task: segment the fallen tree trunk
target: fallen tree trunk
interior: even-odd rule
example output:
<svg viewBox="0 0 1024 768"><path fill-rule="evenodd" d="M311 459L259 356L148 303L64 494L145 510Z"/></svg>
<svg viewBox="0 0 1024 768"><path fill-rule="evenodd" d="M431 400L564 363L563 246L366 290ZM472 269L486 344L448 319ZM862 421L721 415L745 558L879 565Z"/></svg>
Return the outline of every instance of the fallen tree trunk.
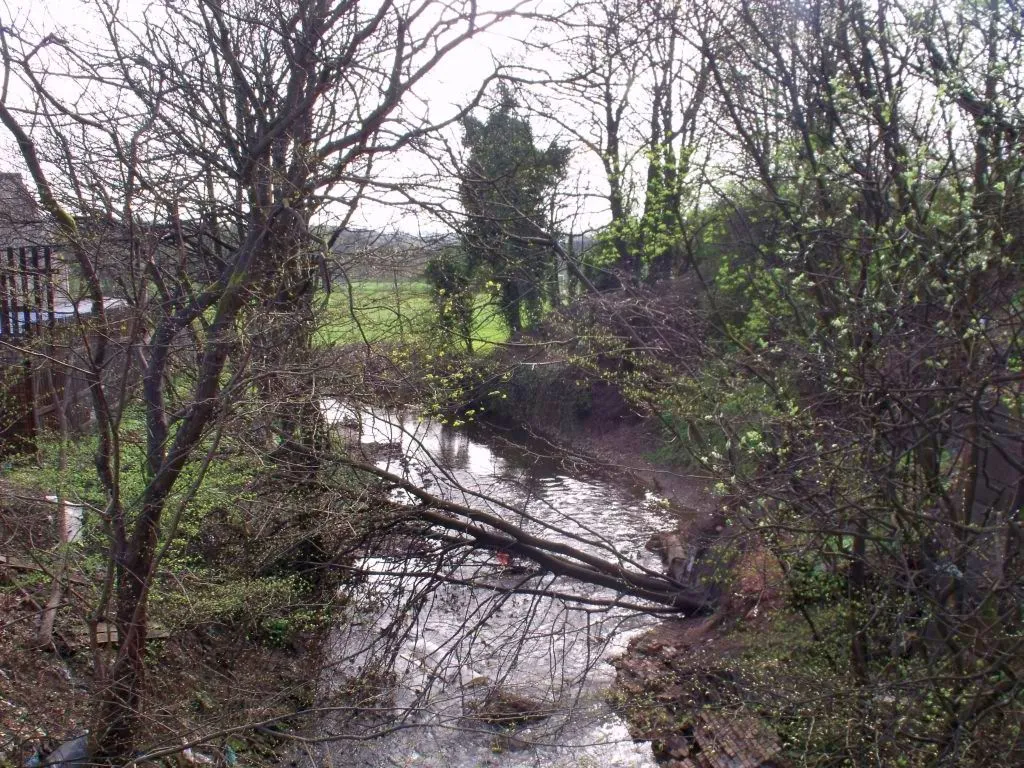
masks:
<svg viewBox="0 0 1024 768"><path fill-rule="evenodd" d="M528 559L552 573L621 592L661 606L668 606L688 614L710 613L714 606L704 595L693 595L693 590L667 576L634 570L584 551L572 545L537 536L495 514L442 498L393 473L350 458L341 458L342 463L383 480L395 487L402 489L421 503L409 509L409 514L423 521L460 535L462 543L466 546L507 552ZM493 499L487 499L517 514L525 514L520 510Z"/></svg>

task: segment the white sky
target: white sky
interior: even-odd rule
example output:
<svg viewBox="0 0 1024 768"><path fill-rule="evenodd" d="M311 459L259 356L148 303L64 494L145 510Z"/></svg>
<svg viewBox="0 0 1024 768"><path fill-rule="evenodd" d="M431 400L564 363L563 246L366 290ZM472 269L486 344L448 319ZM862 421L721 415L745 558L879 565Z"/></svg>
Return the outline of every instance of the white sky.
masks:
<svg viewBox="0 0 1024 768"><path fill-rule="evenodd" d="M419 113L426 112L435 119L451 114L474 94L485 77L492 72L496 60L521 63L526 55L520 40L526 38L535 43L540 32L535 21L520 18L504 21L499 28L485 32L456 49L416 88L409 106ZM92 3L83 0L0 0L0 13L4 25L29 28L38 36L52 32L72 40L102 35L102 23ZM393 227L408 230L437 227L410 213L411 209L395 208L367 201L353 221L353 225L376 228ZM430 173L431 162L412 153L403 153L378 167L378 173L393 180L403 180L408 176ZM0 170L21 171L23 167L6 132L0 132ZM154 13L153 0L121 0L119 18L127 20ZM592 159L580 157L576 167L570 169L570 184L582 177L589 186L601 184ZM573 206L587 208L572 227L577 231L594 226L601 216L602 205L591 200ZM523 9L551 13L561 2L549 0L528 0L520 3ZM552 56L546 61L534 50L529 55L529 67L540 72L559 65ZM539 146L553 139L552 128L533 118L532 123ZM518 0L479 0L481 10L503 9L515 4ZM455 147L459 147L460 131L453 127L446 137Z"/></svg>

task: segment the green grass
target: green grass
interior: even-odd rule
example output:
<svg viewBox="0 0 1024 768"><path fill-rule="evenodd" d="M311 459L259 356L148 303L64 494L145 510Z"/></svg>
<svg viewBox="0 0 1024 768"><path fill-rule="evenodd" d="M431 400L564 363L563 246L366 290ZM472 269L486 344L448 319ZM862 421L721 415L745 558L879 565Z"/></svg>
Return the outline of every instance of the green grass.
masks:
<svg viewBox="0 0 1024 768"><path fill-rule="evenodd" d="M351 284L340 284L335 286L330 296L317 333L316 342L321 345L386 342L397 343L429 343L439 338L435 308L431 300L430 286L424 281L399 282L359 281ZM472 337L475 351L485 351L506 340L508 335L500 316L482 293L477 299Z"/></svg>

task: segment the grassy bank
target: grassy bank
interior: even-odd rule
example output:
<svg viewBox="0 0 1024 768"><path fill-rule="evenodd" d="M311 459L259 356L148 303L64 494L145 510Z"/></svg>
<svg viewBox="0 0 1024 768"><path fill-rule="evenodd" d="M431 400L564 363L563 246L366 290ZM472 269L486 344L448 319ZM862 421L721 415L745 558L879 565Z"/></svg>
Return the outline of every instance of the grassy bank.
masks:
<svg viewBox="0 0 1024 768"><path fill-rule="evenodd" d="M385 281L355 281L336 285L327 300L327 306L321 315L316 341L320 346L384 342L407 344L445 344L446 340L437 322L437 311L432 301L430 285L422 281L389 282ZM508 334L497 310L486 294L477 295L471 336L475 351L486 351L507 339Z"/></svg>
<svg viewBox="0 0 1024 768"><path fill-rule="evenodd" d="M313 703L320 636L332 623L340 571L325 564L337 562L359 522L372 519L364 507L333 503L329 515L321 512L323 493L335 498L356 498L356 492L346 492L347 475L337 471L320 473L317 483L295 483L276 467L271 454L260 463L246 453L244 442L227 439L209 447L213 459L194 495L176 494L171 507L181 512L161 521L161 537L168 545L149 602L150 636L146 657L147 678L152 679L140 743L145 752L179 749L184 734L223 734L203 740L196 752L219 762L232 753L246 766L273 764L288 742L273 734L309 726L299 714ZM44 435L35 456L9 459L0 484L0 673L0 768L20 767L38 750L43 753L94 726L95 693L113 662L117 639L105 628L113 626L107 590L110 526L91 466L96 437L86 435L64 443ZM129 497L142 485L140 430L145 426L130 420L121 443L121 479ZM53 494L84 509L80 538L70 544L61 541L58 507L46 498ZM53 635L43 643L38 636L39 617L57 594ZM199 467L190 463L185 472L191 481ZM131 504L125 511L130 520L138 510ZM271 730L254 728L255 723L272 723ZM97 621L94 647L90 627Z"/></svg>

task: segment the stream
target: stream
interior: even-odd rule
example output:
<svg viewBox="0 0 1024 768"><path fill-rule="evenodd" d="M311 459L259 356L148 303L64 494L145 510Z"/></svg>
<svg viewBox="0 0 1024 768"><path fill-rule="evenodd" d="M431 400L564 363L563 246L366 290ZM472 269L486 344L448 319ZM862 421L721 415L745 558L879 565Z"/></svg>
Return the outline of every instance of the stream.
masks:
<svg viewBox="0 0 1024 768"><path fill-rule="evenodd" d="M356 566L364 577L343 596L344 614L331 635L319 684L319 701L338 708L323 719L321 735L332 737L316 761L336 766L443 766L447 768L490 766L655 766L649 742L634 742L605 699L616 674L609 660L622 652L631 638L654 622L651 617L614 604L615 595L607 589L552 576L502 553L468 550L439 541L397 536L364 553ZM660 500L563 467L520 444L500 439L478 429L455 429L403 412L355 409L330 400L323 406L328 419L379 467L417 483L437 496L494 512L537 535L573 545L631 567L660 572L660 560L643 548L650 534L674 524ZM394 500L407 503L402 490L395 490Z"/></svg>

